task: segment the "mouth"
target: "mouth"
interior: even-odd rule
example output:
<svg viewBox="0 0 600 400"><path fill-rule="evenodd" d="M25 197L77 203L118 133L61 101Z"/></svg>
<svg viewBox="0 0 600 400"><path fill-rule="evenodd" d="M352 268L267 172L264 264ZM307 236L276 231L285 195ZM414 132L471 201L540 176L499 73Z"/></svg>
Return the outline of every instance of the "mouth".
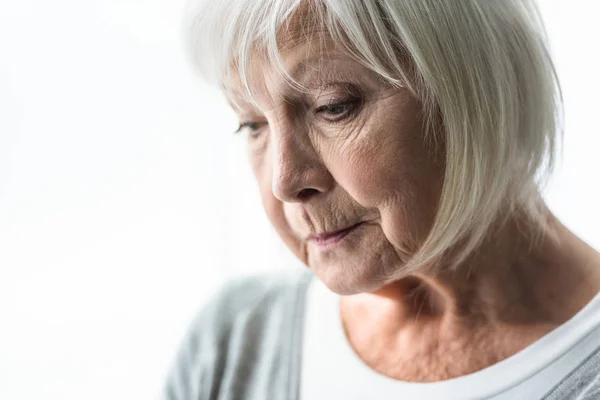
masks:
<svg viewBox="0 0 600 400"><path fill-rule="evenodd" d="M320 247L329 247L341 242L344 238L346 236L355 230L359 227L364 224L364 222L360 222L356 224L344 229L332 232L326 232L321 234L308 236L308 241L311 242Z"/></svg>

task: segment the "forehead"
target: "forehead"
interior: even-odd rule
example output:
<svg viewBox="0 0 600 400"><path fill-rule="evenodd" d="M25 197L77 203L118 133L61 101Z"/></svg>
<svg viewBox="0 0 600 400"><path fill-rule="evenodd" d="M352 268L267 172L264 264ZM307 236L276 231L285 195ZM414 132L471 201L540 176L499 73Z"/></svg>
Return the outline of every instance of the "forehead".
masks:
<svg viewBox="0 0 600 400"><path fill-rule="evenodd" d="M303 36L298 38L296 42L287 41L286 48L282 47L279 53L281 65L260 51L255 51L251 56L246 72L243 76L240 69L232 69L230 77L222 86L229 102L234 109L251 107L260 109L267 108L269 104L274 104L287 98L314 89L327 82L333 80L345 81L352 80L359 74L365 75L370 72L341 49L328 37L319 36L309 37Z"/></svg>
<svg viewBox="0 0 600 400"><path fill-rule="evenodd" d="M325 5L321 2L301 0L290 16L278 29L276 35L276 46L267 50L270 45L263 42L254 44L247 55L245 65L241 65L240 60L235 60L227 73L227 82L222 82L221 86L230 104L236 109L240 106L257 110L270 108L268 104L275 104L314 88L325 81L350 79L357 74L371 75L372 71L350 54L353 53L334 40L324 19L326 12Z"/></svg>

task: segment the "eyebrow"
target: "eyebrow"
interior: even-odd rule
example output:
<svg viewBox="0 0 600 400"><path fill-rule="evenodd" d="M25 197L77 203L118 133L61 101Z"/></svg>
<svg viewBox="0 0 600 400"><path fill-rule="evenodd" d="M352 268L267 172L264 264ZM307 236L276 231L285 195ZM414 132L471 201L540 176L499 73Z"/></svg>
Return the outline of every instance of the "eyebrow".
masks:
<svg viewBox="0 0 600 400"><path fill-rule="evenodd" d="M310 87L307 82L315 75L323 75L324 68L331 69L331 64L340 63L349 63L361 65L354 60L348 58L340 53L320 51L305 58L300 58L287 69L287 73L300 85L310 89ZM282 99L290 99L296 95L297 90L293 89L286 81L285 79L281 79L277 86L277 90ZM237 100L233 101L241 106L250 105L247 95L234 88L231 93ZM335 76L335 80L339 82L347 81L348 75L348 71Z"/></svg>

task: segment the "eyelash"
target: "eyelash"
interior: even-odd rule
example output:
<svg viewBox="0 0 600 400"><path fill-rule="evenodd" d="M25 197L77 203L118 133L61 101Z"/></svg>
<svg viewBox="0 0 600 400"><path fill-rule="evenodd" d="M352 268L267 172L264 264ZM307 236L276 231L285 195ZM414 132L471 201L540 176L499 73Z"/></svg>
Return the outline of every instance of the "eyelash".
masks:
<svg viewBox="0 0 600 400"><path fill-rule="evenodd" d="M329 112L330 115L333 115L333 118L323 117L329 122L338 122L350 116L355 112L356 112L361 103L360 99L353 99L348 101L334 102L318 107L314 111L315 115ZM241 133L244 129L248 129L250 132L250 136L257 136L254 132L258 131L262 125L267 124L264 122L259 122L250 121L246 122L242 122L234 133L236 134ZM332 112L332 109L337 107L344 107L345 109L341 112Z"/></svg>
<svg viewBox="0 0 600 400"><path fill-rule="evenodd" d="M332 118L323 117L330 122L337 122L344 119L348 117L357 110L360 103L360 99L353 99L351 100L338 102L334 102L319 107L315 110L315 114L327 113L334 116ZM346 108L341 112L332 112L331 109L334 108L340 108L339 107Z"/></svg>
<svg viewBox="0 0 600 400"><path fill-rule="evenodd" d="M238 128L234 133L234 134L238 134L244 130L245 129L249 129L251 132L259 129L261 125L265 124L264 123L258 122L249 121L249 122L241 122Z"/></svg>

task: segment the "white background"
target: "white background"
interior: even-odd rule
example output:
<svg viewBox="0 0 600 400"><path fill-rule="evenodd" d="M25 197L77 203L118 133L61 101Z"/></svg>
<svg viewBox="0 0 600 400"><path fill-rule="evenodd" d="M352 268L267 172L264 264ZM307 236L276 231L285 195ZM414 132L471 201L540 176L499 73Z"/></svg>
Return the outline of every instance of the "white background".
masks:
<svg viewBox="0 0 600 400"><path fill-rule="evenodd" d="M245 157L242 140L231 135L236 121L219 95L199 82L186 63L180 39L183 0L0 0L0 400L47 399L76 400L145 399L157 396L183 331L202 302L226 277L279 266L290 257L277 241L262 212ZM587 0L541 0L564 92L566 107L566 136L563 162L547 191L548 202L565 223L595 247L600 249L600 157L597 153L600 146L600 79L598 2Z"/></svg>

